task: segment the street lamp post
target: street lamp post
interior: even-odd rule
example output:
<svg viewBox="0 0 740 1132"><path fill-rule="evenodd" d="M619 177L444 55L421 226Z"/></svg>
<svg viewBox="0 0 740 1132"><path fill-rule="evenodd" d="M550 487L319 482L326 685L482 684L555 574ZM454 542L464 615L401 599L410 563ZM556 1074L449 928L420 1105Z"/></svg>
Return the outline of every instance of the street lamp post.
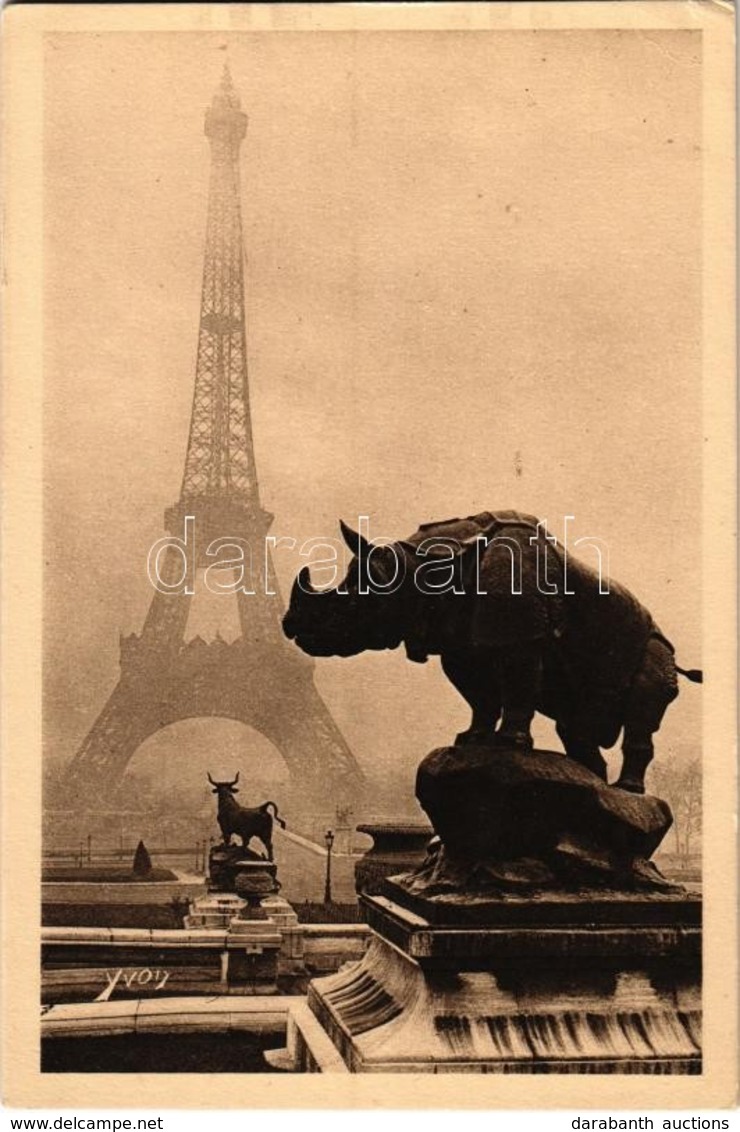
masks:
<svg viewBox="0 0 740 1132"><path fill-rule="evenodd" d="M334 834L331 829L326 831L324 838L327 852L326 863L326 872L324 896L324 902L327 906L332 903L331 881L331 859L332 847L335 839Z"/></svg>

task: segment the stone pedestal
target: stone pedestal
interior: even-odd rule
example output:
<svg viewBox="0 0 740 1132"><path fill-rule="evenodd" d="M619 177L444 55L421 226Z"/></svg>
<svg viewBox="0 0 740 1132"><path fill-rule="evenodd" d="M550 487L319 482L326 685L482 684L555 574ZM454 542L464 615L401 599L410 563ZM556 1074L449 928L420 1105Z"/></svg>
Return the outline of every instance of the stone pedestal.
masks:
<svg viewBox="0 0 740 1132"><path fill-rule="evenodd" d="M299 922L297 914L289 902L282 897L274 894L265 898L262 902L262 906L280 933L281 941L278 962L278 971L280 975L304 974L304 928Z"/></svg>
<svg viewBox="0 0 740 1132"><path fill-rule="evenodd" d="M230 985L238 985L245 994L277 994L278 959L283 937L277 925L269 916L263 901L277 891L275 863L259 860L242 860L235 865L234 887L238 896L243 898L243 906L229 924L226 944L228 953L228 980Z"/></svg>
<svg viewBox="0 0 740 1132"><path fill-rule="evenodd" d="M290 962L296 949L292 934L297 917L288 903L277 895L276 865L236 846L217 846L210 851L208 894L194 902L185 921L186 928L191 931L221 929L225 930L225 950L222 956L222 980L234 994L276 994L280 955L284 947L284 931L287 935Z"/></svg>
<svg viewBox="0 0 740 1132"><path fill-rule="evenodd" d="M237 878L248 867L255 865L268 869L272 880L269 891L276 893L280 887L276 879L276 865L258 854L239 845L220 844L211 847L209 854L209 862L207 888L209 893L235 893Z"/></svg>
<svg viewBox="0 0 740 1132"><path fill-rule="evenodd" d="M390 881L385 895L362 898L374 938L363 960L309 986L308 1004L312 1017L340 1060L340 1065L299 1010L289 1021L290 1067L297 1071L393 1072L610 1073L690 1074L701 1072L700 907L697 899L673 895L576 898L565 896L494 902L477 910L475 923L450 907L408 908L404 889Z"/></svg>
<svg viewBox="0 0 740 1132"><path fill-rule="evenodd" d="M303 974L304 939L297 915L289 902L279 895L275 864L237 847L217 846L210 851L208 894L193 901L184 925L189 931L223 929L227 934L226 952L223 957L223 979L235 992L261 994L276 993L278 975Z"/></svg>
<svg viewBox="0 0 740 1132"><path fill-rule="evenodd" d="M275 924L282 930L295 927L299 922L297 914L291 904L284 898L276 894L266 896L261 901L261 905Z"/></svg>
<svg viewBox="0 0 740 1132"><path fill-rule="evenodd" d="M245 921L236 919L230 928L226 944L228 957L227 978L229 987L241 994L262 995L277 994L278 962L282 939L281 934L269 920L258 921Z"/></svg>
<svg viewBox="0 0 740 1132"><path fill-rule="evenodd" d="M298 1071L404 1072L692 1074L701 1072L701 901L666 880L649 860L673 821L664 801L614 788L560 753L468 745L433 751L418 768L416 794L436 830L423 863L412 872L386 879L379 894L361 896L372 938L365 958L309 985L307 1007L291 1013L285 1062Z"/></svg>
<svg viewBox="0 0 740 1132"><path fill-rule="evenodd" d="M186 930L198 930L227 929L231 921L244 906L244 901L234 893L213 893L198 898L191 902L189 912L184 918L184 926Z"/></svg>
<svg viewBox="0 0 740 1132"><path fill-rule="evenodd" d="M662 800L609 787L592 773L557 752L466 746L437 749L420 765L415 793L436 830L424 860L413 872L384 880L380 893L361 896L373 939L363 960L309 986L308 1002L312 1023L298 1010L290 1022L288 1050L292 1067L305 1071L336 1071L338 1062L316 1038L315 1021L346 1069L353 1072L651 1073L689 1074L701 1072L700 981L700 902L663 878L649 859L671 825L671 811Z"/></svg>

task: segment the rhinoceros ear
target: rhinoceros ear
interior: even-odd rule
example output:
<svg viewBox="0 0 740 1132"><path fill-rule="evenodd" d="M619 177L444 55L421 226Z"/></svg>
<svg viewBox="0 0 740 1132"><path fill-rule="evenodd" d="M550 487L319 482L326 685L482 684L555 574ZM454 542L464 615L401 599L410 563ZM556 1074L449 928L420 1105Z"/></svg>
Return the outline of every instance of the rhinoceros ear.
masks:
<svg viewBox="0 0 740 1132"><path fill-rule="evenodd" d="M371 544L358 533L353 530L340 519L340 529L345 542L354 555L358 557L362 555L367 556L371 548Z"/></svg>

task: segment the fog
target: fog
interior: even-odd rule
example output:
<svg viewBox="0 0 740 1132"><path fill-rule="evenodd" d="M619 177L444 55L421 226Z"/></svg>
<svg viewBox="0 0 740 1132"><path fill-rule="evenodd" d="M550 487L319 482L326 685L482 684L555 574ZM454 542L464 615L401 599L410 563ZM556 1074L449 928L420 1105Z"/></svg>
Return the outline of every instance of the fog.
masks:
<svg viewBox="0 0 740 1132"><path fill-rule="evenodd" d="M250 124L241 161L251 402L262 502L275 516L273 536L336 536L338 520L368 515L372 534L402 538L425 521L515 507L541 517L561 537L564 515L574 515L573 535L597 535L610 545L611 572L649 607L686 667L700 666L701 342L700 220L701 216L700 35L690 32L230 33L229 63ZM45 60L45 648L46 751L51 759L71 758L118 679L118 632L140 631L153 592L146 573L147 550L163 534L162 513L179 495L192 399L209 166L202 114L221 76L223 35L102 33L47 36ZM410 786L420 757L468 725L467 708L433 661L412 666L400 651L317 661L316 682L362 767L376 779L397 772ZM667 756L697 747L701 690L685 684L657 742ZM166 764L168 776L202 775L209 720L189 762L186 745L152 739L131 766ZM208 632L234 615L197 594L191 631ZM285 592L301 563L296 553L279 551L275 565ZM261 747L245 729L242 778ZM537 722L538 740L555 743L549 723Z"/></svg>

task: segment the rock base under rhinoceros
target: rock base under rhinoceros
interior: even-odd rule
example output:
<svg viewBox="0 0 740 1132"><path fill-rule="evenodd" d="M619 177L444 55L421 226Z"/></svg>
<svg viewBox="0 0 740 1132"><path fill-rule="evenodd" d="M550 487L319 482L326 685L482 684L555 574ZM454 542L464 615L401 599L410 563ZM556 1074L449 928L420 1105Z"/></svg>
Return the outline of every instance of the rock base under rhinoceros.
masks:
<svg viewBox="0 0 740 1132"><path fill-rule="evenodd" d="M438 748L425 758L418 769L416 793L437 834L424 863L415 871L394 880L411 894L448 902L511 895L531 896L541 892L566 891L586 897L609 890L624 893L680 893L684 890L668 882L650 859L673 822L669 806L657 797L632 794L610 786L563 754L537 750L530 752L479 746Z"/></svg>

